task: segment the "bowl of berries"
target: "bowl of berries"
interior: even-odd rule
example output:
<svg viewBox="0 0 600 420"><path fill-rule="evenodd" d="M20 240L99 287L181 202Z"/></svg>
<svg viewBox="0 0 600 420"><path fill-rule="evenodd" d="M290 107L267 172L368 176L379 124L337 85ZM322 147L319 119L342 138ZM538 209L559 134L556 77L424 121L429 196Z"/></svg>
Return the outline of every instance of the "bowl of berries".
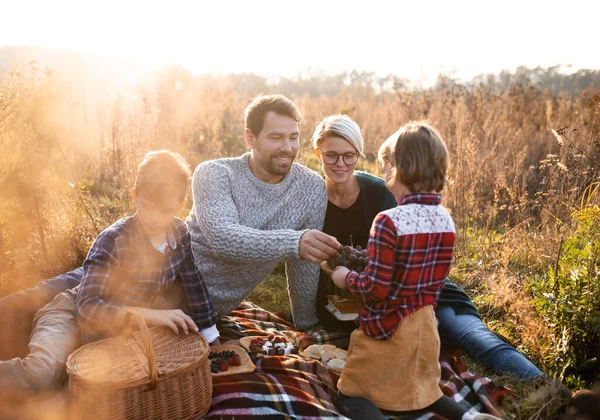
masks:
<svg viewBox="0 0 600 420"><path fill-rule="evenodd" d="M211 347L210 346L208 358L211 373L215 376L219 376L242 373L247 373L252 372L256 369L245 349L236 345L220 345Z"/></svg>
<svg viewBox="0 0 600 420"><path fill-rule="evenodd" d="M288 356L291 354L298 354L298 347L293 344L288 337L280 335L272 334L268 336L250 336L241 338L240 341L241 346L248 350L250 353L267 356Z"/></svg>

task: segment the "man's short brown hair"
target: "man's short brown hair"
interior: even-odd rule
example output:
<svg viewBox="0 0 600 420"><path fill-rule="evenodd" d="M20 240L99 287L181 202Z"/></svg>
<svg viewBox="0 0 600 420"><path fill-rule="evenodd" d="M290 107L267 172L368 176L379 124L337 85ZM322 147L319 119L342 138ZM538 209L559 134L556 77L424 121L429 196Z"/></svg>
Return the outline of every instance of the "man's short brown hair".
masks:
<svg viewBox="0 0 600 420"><path fill-rule="evenodd" d="M166 150L148 152L138 167L136 178L134 186L138 195L142 193L151 201L161 203L168 197L175 193L181 202L185 199L191 174L189 166L183 157L176 153Z"/></svg>
<svg viewBox="0 0 600 420"><path fill-rule="evenodd" d="M448 165L448 151L445 144L437 130L425 122L409 122L402 127L385 141L380 148L378 154L379 160L393 168L393 175L413 193L434 191L438 192L443 189Z"/></svg>
<svg viewBox="0 0 600 420"><path fill-rule="evenodd" d="M244 115L245 123L245 127L251 131L254 136L258 136L262 130L267 114L272 111L280 115L288 116L300 123L302 115L296 105L288 98L280 94L274 95L266 95L257 97L246 107Z"/></svg>

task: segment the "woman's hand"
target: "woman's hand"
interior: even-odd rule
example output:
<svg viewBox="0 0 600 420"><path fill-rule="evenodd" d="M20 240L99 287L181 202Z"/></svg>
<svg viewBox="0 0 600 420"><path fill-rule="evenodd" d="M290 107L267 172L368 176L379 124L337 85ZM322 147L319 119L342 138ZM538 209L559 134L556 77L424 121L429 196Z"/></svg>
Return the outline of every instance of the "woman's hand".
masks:
<svg viewBox="0 0 600 420"><path fill-rule="evenodd" d="M346 280L347 275L350 271L347 267L339 266L331 273L331 277L334 283L338 288L343 289L347 289Z"/></svg>

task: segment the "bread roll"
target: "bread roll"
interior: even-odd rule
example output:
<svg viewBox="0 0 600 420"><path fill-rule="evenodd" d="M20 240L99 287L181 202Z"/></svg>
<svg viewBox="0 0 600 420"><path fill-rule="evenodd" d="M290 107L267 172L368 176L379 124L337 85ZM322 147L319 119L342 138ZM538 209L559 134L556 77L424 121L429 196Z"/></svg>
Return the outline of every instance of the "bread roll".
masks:
<svg viewBox="0 0 600 420"><path fill-rule="evenodd" d="M324 363L326 363L331 360L337 358L336 353L333 351L328 351L321 357L321 361Z"/></svg>
<svg viewBox="0 0 600 420"><path fill-rule="evenodd" d="M333 351L336 349L336 346L331 344L323 344L322 346L321 344L321 349L325 350L326 352Z"/></svg>
<svg viewBox="0 0 600 420"><path fill-rule="evenodd" d="M326 366L330 369L339 371L343 370L343 369L345 365L345 361L340 359L332 359L327 362Z"/></svg>
<svg viewBox="0 0 600 420"><path fill-rule="evenodd" d="M309 357L315 359L320 359L322 355L322 350L320 345L315 344L308 347L304 350L304 354Z"/></svg>
<svg viewBox="0 0 600 420"><path fill-rule="evenodd" d="M343 360L345 360L345 359L347 355L347 351L343 349L339 348L336 348L335 350L336 358Z"/></svg>

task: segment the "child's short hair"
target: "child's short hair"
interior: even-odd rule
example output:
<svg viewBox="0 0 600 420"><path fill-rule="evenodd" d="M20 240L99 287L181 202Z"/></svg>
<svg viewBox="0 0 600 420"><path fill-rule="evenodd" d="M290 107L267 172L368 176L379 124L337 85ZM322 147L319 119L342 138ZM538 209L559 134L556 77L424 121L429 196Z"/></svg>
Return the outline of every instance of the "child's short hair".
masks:
<svg viewBox="0 0 600 420"><path fill-rule="evenodd" d="M390 165L393 169L393 175L413 193L432 191L438 192L443 189L448 165L448 151L445 144L437 130L425 122L409 122L403 126L383 143L378 152L378 158L382 163Z"/></svg>
<svg viewBox="0 0 600 420"><path fill-rule="evenodd" d="M314 149L317 149L322 141L331 136L341 137L347 141L358 151L361 156L364 156L364 143L360 128L357 123L348 116L344 114L326 116L317 126L313 134L312 140Z"/></svg>
<svg viewBox="0 0 600 420"><path fill-rule="evenodd" d="M245 121L245 128L249 129L255 136L259 135L263 128L265 119L268 113L272 111L280 115L289 116L299 123L301 120L301 114L298 108L290 99L285 96L280 94L274 95L264 95L256 98L246 107L244 115Z"/></svg>
<svg viewBox="0 0 600 420"><path fill-rule="evenodd" d="M191 171L188 164L182 156L176 153L166 150L148 152L138 167L136 178L134 186L137 194L144 193L145 197L154 202L161 202L174 193L178 194L178 198L181 202L185 199L189 182L191 175Z"/></svg>

